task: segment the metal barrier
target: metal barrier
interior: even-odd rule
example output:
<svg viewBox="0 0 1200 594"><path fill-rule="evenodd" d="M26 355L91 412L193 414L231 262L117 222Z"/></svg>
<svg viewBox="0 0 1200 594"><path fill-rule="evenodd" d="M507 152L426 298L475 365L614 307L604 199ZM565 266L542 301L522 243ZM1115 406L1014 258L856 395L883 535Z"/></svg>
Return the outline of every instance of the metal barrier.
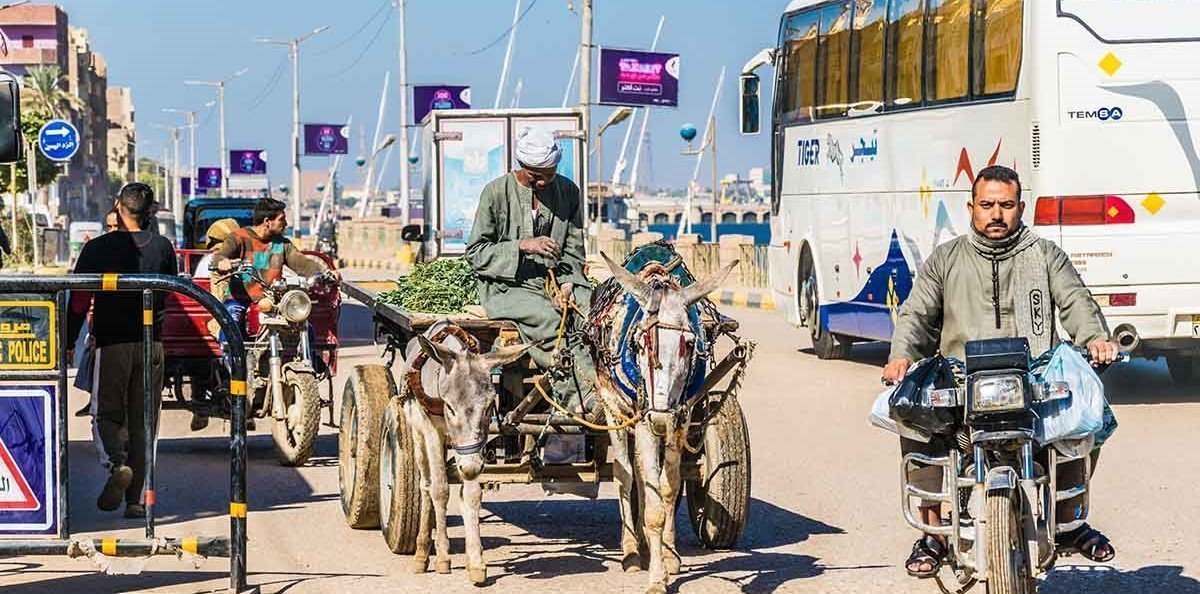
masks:
<svg viewBox="0 0 1200 594"><path fill-rule="evenodd" d="M114 557L141 557L155 554L221 556L230 557L230 583L234 593L243 590L246 584L246 545L247 513L246 486L246 385L248 377L244 355L244 343L239 326L217 299L193 283L167 275L82 274L66 276L0 276L0 296L16 294L54 294L54 302L30 301L48 309L48 318L58 323L49 325L50 344L57 344L57 364L36 370L0 370L0 377L7 380L58 381L58 404L54 422L57 433L57 522L57 538L0 539L0 556L51 555L81 556L96 552ZM67 309L66 290L107 292L122 291L142 291L142 299L145 426L146 432L146 479L145 494L146 522L145 539L70 539L68 505L66 374L67 333L63 319ZM154 468L157 425L156 402L162 394L152 394L152 381L153 291L174 292L194 299L212 315L224 331L227 349L242 356L231 357L231 379L229 389L231 398L230 461L230 538L157 538L155 534L155 497ZM12 301L19 307L27 301ZM48 307L57 305L57 313Z"/></svg>

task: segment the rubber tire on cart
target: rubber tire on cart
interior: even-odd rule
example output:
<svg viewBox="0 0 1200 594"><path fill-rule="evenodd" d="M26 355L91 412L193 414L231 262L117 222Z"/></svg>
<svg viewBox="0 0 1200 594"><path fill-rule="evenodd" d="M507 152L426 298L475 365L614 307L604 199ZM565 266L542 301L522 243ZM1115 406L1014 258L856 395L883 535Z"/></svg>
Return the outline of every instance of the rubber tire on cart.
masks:
<svg viewBox="0 0 1200 594"><path fill-rule="evenodd" d="M1013 488L989 490L986 497L986 517L985 539L989 576L986 582L986 594L1032 594L1036 591L1034 579L1030 576L1027 543L1020 530L1021 521L1020 506Z"/></svg>
<svg viewBox="0 0 1200 594"><path fill-rule="evenodd" d="M307 462L312 455L320 424L320 407L319 384L314 371L295 369L284 369L283 397L287 414L284 420L273 420L272 425L272 433L280 462L283 466L300 466Z"/></svg>
<svg viewBox="0 0 1200 594"><path fill-rule="evenodd" d="M392 398L384 408L379 433L381 442L379 468L379 515L381 531L389 549L395 554L411 554L415 552L420 520L420 499L422 494L413 437L403 412L400 398Z"/></svg>
<svg viewBox="0 0 1200 594"><path fill-rule="evenodd" d="M704 432L703 448L699 455L703 474L700 480L688 480L684 482L689 520L701 545L709 549L729 549L735 545L745 528L749 512L751 473L751 454L748 431L743 412L736 397L730 395L723 398L715 397L704 404L704 408L719 406L716 410L711 410Z"/></svg>
<svg viewBox="0 0 1200 594"><path fill-rule="evenodd" d="M396 393L396 387L389 369L381 364L356 365L344 388L339 425L339 485L341 504L347 523L352 529L379 528L379 486L380 418L388 402Z"/></svg>
<svg viewBox="0 0 1200 594"><path fill-rule="evenodd" d="M1193 355L1175 354L1166 356L1167 365L1171 377L1174 383L1179 386L1193 386L1200 382L1200 357Z"/></svg>
<svg viewBox="0 0 1200 594"><path fill-rule="evenodd" d="M818 358L824 360L837 360L849 358L852 342L849 338L824 330L820 325L819 302L820 295L815 266L807 246L801 255L799 276L801 289L798 296L802 321L809 331L814 351Z"/></svg>

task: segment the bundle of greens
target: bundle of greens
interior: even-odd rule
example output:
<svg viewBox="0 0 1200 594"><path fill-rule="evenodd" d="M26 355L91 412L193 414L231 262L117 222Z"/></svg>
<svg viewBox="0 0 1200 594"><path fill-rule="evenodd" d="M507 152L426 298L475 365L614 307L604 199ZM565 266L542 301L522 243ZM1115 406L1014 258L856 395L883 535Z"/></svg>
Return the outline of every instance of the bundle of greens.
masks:
<svg viewBox="0 0 1200 594"><path fill-rule="evenodd" d="M464 258L437 260L416 265L408 276L399 278L397 289L381 293L378 298L380 302L395 305L407 311L438 314L452 314L462 312L467 305L478 305L475 274L469 263Z"/></svg>

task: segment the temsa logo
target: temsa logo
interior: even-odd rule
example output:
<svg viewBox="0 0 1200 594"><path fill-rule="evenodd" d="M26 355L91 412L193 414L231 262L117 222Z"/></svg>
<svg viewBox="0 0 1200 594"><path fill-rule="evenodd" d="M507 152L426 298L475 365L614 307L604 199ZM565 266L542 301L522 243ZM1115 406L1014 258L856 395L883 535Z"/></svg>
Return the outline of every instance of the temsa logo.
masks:
<svg viewBox="0 0 1200 594"><path fill-rule="evenodd" d="M1119 107L1102 107L1095 110L1069 110L1068 113L1069 118L1086 120L1091 119L1097 119L1101 121L1116 121L1122 119L1123 115L1123 109Z"/></svg>

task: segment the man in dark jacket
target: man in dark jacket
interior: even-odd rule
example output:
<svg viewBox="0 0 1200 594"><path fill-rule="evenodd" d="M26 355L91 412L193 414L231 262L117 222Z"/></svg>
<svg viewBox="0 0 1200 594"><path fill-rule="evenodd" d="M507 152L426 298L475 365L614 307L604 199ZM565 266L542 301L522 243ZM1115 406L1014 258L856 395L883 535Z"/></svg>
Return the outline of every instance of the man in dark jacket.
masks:
<svg viewBox="0 0 1200 594"><path fill-rule="evenodd" d="M153 438L144 432L146 414L157 415L163 380L163 356L161 333L164 314L162 293L155 293L153 309L154 338L152 345L144 345L143 337L142 295L138 292L77 292L72 295L68 320L68 339L74 343L89 309L94 308L91 327L96 349L93 388L95 423L110 474L96 503L101 510L114 511L124 499L126 517L144 517L145 510L141 497L145 476L145 451L147 440ZM174 250L169 240L144 228L152 220L155 204L153 190L144 183L129 183L122 189L116 202L121 229L98 237L85 244L76 263L74 273L136 273L177 275L177 263ZM145 410L143 392L143 348L152 349L152 411Z"/></svg>

